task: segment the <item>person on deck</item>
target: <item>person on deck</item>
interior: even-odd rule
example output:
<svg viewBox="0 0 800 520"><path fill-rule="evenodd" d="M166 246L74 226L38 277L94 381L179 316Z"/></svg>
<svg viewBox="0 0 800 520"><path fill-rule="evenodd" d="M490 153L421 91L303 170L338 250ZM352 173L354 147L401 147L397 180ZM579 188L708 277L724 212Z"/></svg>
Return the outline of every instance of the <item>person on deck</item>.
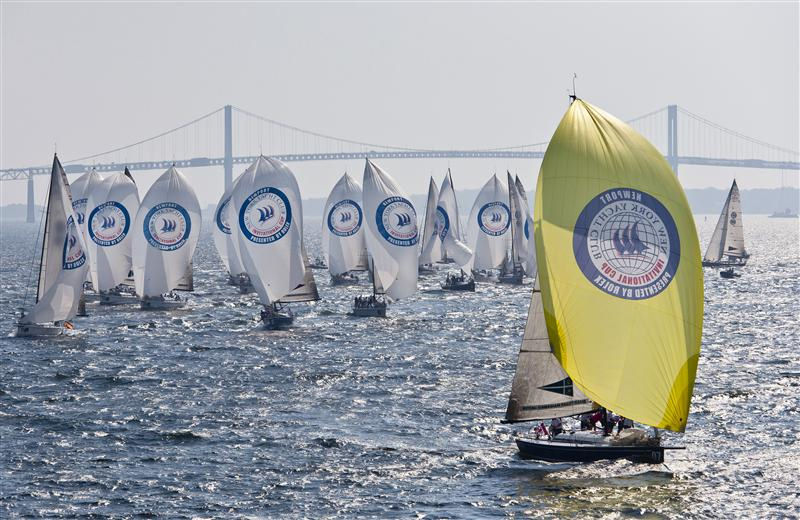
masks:
<svg viewBox="0 0 800 520"><path fill-rule="evenodd" d="M553 437L563 432L563 425L561 419L556 417L551 419L550 430L550 435Z"/></svg>
<svg viewBox="0 0 800 520"><path fill-rule="evenodd" d="M582 431L587 430L593 429L592 415L594 415L588 412L580 415L580 426Z"/></svg>

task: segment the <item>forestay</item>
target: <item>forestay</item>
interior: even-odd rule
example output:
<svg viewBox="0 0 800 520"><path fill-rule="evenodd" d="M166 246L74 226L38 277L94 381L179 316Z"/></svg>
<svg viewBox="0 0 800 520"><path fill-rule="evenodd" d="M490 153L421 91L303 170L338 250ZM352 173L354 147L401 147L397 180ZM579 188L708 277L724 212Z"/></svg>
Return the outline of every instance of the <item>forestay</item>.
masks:
<svg viewBox="0 0 800 520"><path fill-rule="evenodd" d="M139 206L139 197L137 187L127 169L123 173L112 174L95 187L88 196L86 226L88 239L87 246L89 254L89 270L93 288L97 291L109 291L125 281L132 267L133 220L137 214Z"/></svg>
<svg viewBox="0 0 800 520"><path fill-rule="evenodd" d="M542 163L535 197L535 238L544 312L553 352L575 385L591 400L626 417L648 425L678 431L685 430L700 349L703 312L703 282L698 239L687 199L677 179L661 153L626 123L578 99L570 107L551 140Z"/></svg>
<svg viewBox="0 0 800 520"><path fill-rule="evenodd" d="M732 259L739 259L748 257L744 245L744 237L741 206L739 190L735 179L730 190L703 260L707 262L719 262L725 257Z"/></svg>
<svg viewBox="0 0 800 520"><path fill-rule="evenodd" d="M366 245L363 227L362 190L360 185L346 172L333 188L326 202L324 210L322 226L322 245L329 271L331 275L340 275L353 270L363 270L367 268L365 264L366 252Z"/></svg>
<svg viewBox="0 0 800 520"><path fill-rule="evenodd" d="M426 211L421 236L421 240L419 261L419 265L433 264L442 260L442 243L439 236L436 214L436 210L439 197L439 190L432 176L430 179L426 205Z"/></svg>
<svg viewBox="0 0 800 520"><path fill-rule="evenodd" d="M505 418L506 422L517 422L575 415L592 410L594 405L572 382L552 353L542 305L541 293L537 282L533 291L526 324Z"/></svg>
<svg viewBox="0 0 800 520"><path fill-rule="evenodd" d="M26 324L58 322L70 319L75 316L86 275L87 264L82 233L77 225L77 218L73 210L71 193L66 175L57 157L54 158L49 186L38 284L35 305L21 318L20 322Z"/></svg>
<svg viewBox="0 0 800 520"><path fill-rule="evenodd" d="M474 203L469 216L467 232L467 245L473 252L471 263L466 269L494 269L501 265L506 255L506 251L509 246L511 213L508 205L509 195L508 186L493 175L480 191Z"/></svg>
<svg viewBox="0 0 800 520"><path fill-rule="evenodd" d="M416 212L408 197L391 176L390 176L367 158L364 172L363 189L363 199L367 225L366 238L368 250L372 258L375 281L375 286L383 289L383 293L395 300L412 295L417 290L418 266L418 228Z"/></svg>
<svg viewBox="0 0 800 520"><path fill-rule="evenodd" d="M201 225L201 215L199 203L194 191L184 176L173 166L158 178L148 191L141 203L134 222L134 233L132 246L134 278L137 296L144 297L158 296L173 290L185 279L196 247Z"/></svg>
<svg viewBox="0 0 800 520"><path fill-rule="evenodd" d="M232 200L236 223L237 247L243 267L249 276L262 304L268 305L276 302L303 283L306 272L306 263L303 257L303 218L300 191L294 175L286 165L275 159L260 156L241 176L233 192Z"/></svg>
<svg viewBox="0 0 800 520"><path fill-rule="evenodd" d="M438 237L444 249L457 264L462 267L468 266L471 260L472 252L461 240L460 219L451 173L449 169L443 181L436 210L436 225L438 232Z"/></svg>

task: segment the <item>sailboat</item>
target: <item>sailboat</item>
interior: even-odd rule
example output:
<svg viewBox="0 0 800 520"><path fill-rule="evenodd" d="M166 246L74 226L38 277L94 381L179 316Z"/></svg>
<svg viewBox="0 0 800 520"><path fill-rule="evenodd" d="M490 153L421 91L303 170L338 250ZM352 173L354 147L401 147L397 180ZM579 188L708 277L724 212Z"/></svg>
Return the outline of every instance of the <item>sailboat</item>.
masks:
<svg viewBox="0 0 800 520"><path fill-rule="evenodd" d="M260 315L266 329L276 329L290 326L294 319L293 315L286 305L291 301L308 301L319 298L303 243L303 220L301 196L295 176L285 164L276 159L260 156L247 169L238 180L232 194L233 213L236 217L236 250L264 309ZM294 296L288 296L296 291Z"/></svg>
<svg viewBox="0 0 800 520"><path fill-rule="evenodd" d="M35 304L29 309L23 309L22 314L17 324L16 337L54 336L62 334L64 327L73 328L69 322L76 314L87 270L84 240L73 207L69 184L65 173L57 157L54 156L47 201Z"/></svg>
<svg viewBox="0 0 800 520"><path fill-rule="evenodd" d="M749 255L745 250L740 196L737 184L734 179L712 237L701 264L705 267L733 267L746 265Z"/></svg>
<svg viewBox="0 0 800 520"><path fill-rule="evenodd" d="M386 298L394 300L410 296L417 290L418 268L418 249L419 237L416 211L405 193L391 176L367 158L364 172L363 185L363 204L366 217L366 238L367 248L372 260L373 295L355 298L353 316L386 316Z"/></svg>
<svg viewBox="0 0 800 520"><path fill-rule="evenodd" d="M674 447L662 445L658 429L685 431L701 343L703 311L703 280L698 239L686 195L662 154L627 124L575 97L547 148L538 179L534 211L534 236L537 251L539 287L535 287L505 420L511 422L563 418L600 408L657 430L650 436L644 428L632 427L612 435L594 432L591 418L585 431L541 431L534 437L516 439L521 458L554 461L588 461L623 458L656 464L664 461L664 450ZM638 240L633 240L633 228L637 228Z"/></svg>
<svg viewBox="0 0 800 520"><path fill-rule="evenodd" d="M191 278L192 260L200 232L201 220L200 206L194 191L184 175L172 166L161 175L150 188L142 200L136 215L133 227L132 262L136 294L141 298L141 308L149 310L165 310L183 307L186 301L173 293L178 288L191 289Z"/></svg>
<svg viewBox="0 0 800 520"><path fill-rule="evenodd" d="M522 231L522 242L525 248L525 256L522 262L522 266L524 274L532 278L536 278L537 270L535 252L535 242L533 238L533 217L531 213L525 189L519 176L515 176L515 184L520 197L523 208L523 213L524 223Z"/></svg>
<svg viewBox="0 0 800 520"><path fill-rule="evenodd" d="M449 251L454 262L461 267L461 272L455 275L448 274L445 281L441 286L444 290L475 291L475 279L464 271L464 267L469 266L472 256L472 252L461 240L461 231L460 220L451 172L449 168L443 181L436 209L436 214L438 237L445 251Z"/></svg>
<svg viewBox="0 0 800 520"><path fill-rule="evenodd" d="M230 224L235 222L235 216L232 207L232 195L240 176L225 191L219 201L214 214L214 225L212 233L214 240L215 247L228 273L228 284L238 287L240 293L245 294L255 291L240 259L236 246L237 236L233 234L233 228Z"/></svg>
<svg viewBox="0 0 800 520"><path fill-rule="evenodd" d="M367 260L366 245L363 228L362 190L357 181L345 173L333 188L325 204L322 228L322 245L331 280L332 285L358 284L358 277L352 273L356 271L366 271L369 267Z"/></svg>
<svg viewBox="0 0 800 520"><path fill-rule="evenodd" d="M83 174L70 185L70 189L73 200L72 205L76 216L76 220L81 231L84 242L88 249L89 239L87 233L86 221L88 196L103 180L93 167L91 170ZM93 289L91 282L91 276L87 268L87 276L81 296L78 308L78 316L86 316L87 289ZM92 292L89 297L93 300L100 298L96 293ZM87 255L87 265L88 263L88 250L83 252Z"/></svg>
<svg viewBox="0 0 800 520"><path fill-rule="evenodd" d="M473 252L470 263L465 267L465 271L471 271L476 279L490 280L494 277L490 274L503 263L510 239L511 211L508 206L509 194L509 188L495 175L493 175L481 189L472 207L468 221L467 234L467 245Z"/></svg>
<svg viewBox="0 0 800 520"><path fill-rule="evenodd" d="M527 257L527 249L524 236L524 227L526 219L525 210L526 205L524 197L510 173L507 171L507 183L509 191L509 206L511 215L510 234L510 248L502 265L499 279L500 283L506 283L516 285L522 284L524 275L523 264Z"/></svg>
<svg viewBox="0 0 800 520"><path fill-rule="evenodd" d="M86 225L88 238L87 245L89 260L89 272L94 290L98 293L100 304L115 305L138 302L134 292L123 284L131 271L132 263L132 221L137 214L139 203L138 189L127 167L124 172L113 174L95 186L88 195Z"/></svg>
<svg viewBox="0 0 800 520"><path fill-rule="evenodd" d="M429 187L427 196L426 209L422 230L420 237L420 254L418 262L418 273L422 274L435 272L434 264L442 260L442 243L439 237L438 222L436 212L439 196L439 190L432 176L429 182Z"/></svg>

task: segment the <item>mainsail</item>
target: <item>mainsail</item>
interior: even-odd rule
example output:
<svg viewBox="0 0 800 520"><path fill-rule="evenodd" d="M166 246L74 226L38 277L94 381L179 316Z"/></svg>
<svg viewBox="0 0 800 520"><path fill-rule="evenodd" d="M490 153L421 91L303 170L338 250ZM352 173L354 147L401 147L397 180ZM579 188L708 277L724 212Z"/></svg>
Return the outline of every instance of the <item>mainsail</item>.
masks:
<svg viewBox="0 0 800 520"><path fill-rule="evenodd" d="M87 268L84 242L81 230L77 225L77 218L73 209L69 184L65 173L57 157L54 157L49 188L44 232L35 305L21 318L20 322L26 324L57 322L70 319L75 316L86 275Z"/></svg>
<svg viewBox="0 0 800 520"><path fill-rule="evenodd" d="M730 190L703 260L708 263L717 263L721 262L740 263L748 257L744 245L744 238L740 196L737 184L734 180Z"/></svg>
<svg viewBox="0 0 800 520"><path fill-rule="evenodd" d="M301 197L297 181L289 168L278 160L261 156L240 176L233 193L232 200L240 259L262 304L268 305L276 302L304 283L307 268L303 253L303 221Z"/></svg>
<svg viewBox="0 0 800 520"><path fill-rule="evenodd" d="M473 252L471 263L465 270L471 269L493 269L498 267L504 260L510 237L509 229L511 220L511 212L508 206L509 188L494 174L480 191L474 203L469 216L467 232L467 245Z"/></svg>
<svg viewBox="0 0 800 520"><path fill-rule="evenodd" d="M443 260L442 249L442 243L439 236L436 214L436 210L439 197L439 190L433 178L431 176L428 191L425 216L421 236L421 240L419 261L419 265L432 264Z"/></svg>
<svg viewBox="0 0 800 520"><path fill-rule="evenodd" d="M132 226L139 207L139 197L137 187L129 175L126 168L126 173L116 173L106 178L88 194L86 226L88 236L87 247L89 254L89 270L93 288L97 291L109 291L125 281L131 269L132 263Z"/></svg>
<svg viewBox="0 0 800 520"><path fill-rule="evenodd" d="M703 312L703 281L699 245L694 223L684 191L662 154L629 125L579 99L571 105L548 145L538 180L534 211L536 247L544 313L553 352L574 384L591 400L623 416L651 426L678 431L685 429L700 350Z"/></svg>
<svg viewBox="0 0 800 520"><path fill-rule="evenodd" d="M231 276L236 276L244 273L244 269L240 260L235 246L236 236L233 232L235 227L236 218L232 209L232 194L240 177L228 187L221 197L216 208L214 216L213 236L215 246L225 267Z"/></svg>
<svg viewBox="0 0 800 520"><path fill-rule="evenodd" d="M525 240L524 231L525 221L527 216L525 208L526 206L525 200L510 172L507 171L507 184L509 191L509 206L512 217L511 223L510 258L512 269L515 271L522 269L523 262L527 261L527 245Z"/></svg>
<svg viewBox="0 0 800 520"><path fill-rule="evenodd" d="M345 173L332 190L326 202L322 226L322 244L330 275L340 275L353 270L365 270L366 246L363 229L362 188L352 177Z"/></svg>
<svg viewBox="0 0 800 520"><path fill-rule="evenodd" d="M200 231L201 217L199 202L191 186L183 175L173 166L158 178L142 200L135 218L133 229L132 260L136 292L141 298L158 296L178 288L190 268Z"/></svg>
<svg viewBox="0 0 800 520"><path fill-rule="evenodd" d="M541 293L537 282L533 291L524 334L505 418L506 422L517 422L575 415L592 410L594 405L572 382L552 353L543 310Z"/></svg>
<svg viewBox="0 0 800 520"><path fill-rule="evenodd" d="M439 194L439 198L436 210L436 219L439 238L444 249L457 264L463 267L468 266L471 260L472 252L461 240L460 219L450 169L448 169Z"/></svg>
<svg viewBox="0 0 800 520"><path fill-rule="evenodd" d="M523 214L525 219L522 232L524 246L526 249L526 257L522 264L525 274L530 277L537 277L537 269L535 253L535 243L533 235L533 218L528 201L525 189L519 177L515 175L515 184L521 199L521 203L524 207Z"/></svg>
<svg viewBox="0 0 800 520"><path fill-rule="evenodd" d="M412 295L417 290L418 268L418 233L417 214L408 197L393 178L367 158L364 172L363 189L363 199L367 225L366 237L368 250L373 260L373 268L376 287L383 289L384 294L395 300Z"/></svg>

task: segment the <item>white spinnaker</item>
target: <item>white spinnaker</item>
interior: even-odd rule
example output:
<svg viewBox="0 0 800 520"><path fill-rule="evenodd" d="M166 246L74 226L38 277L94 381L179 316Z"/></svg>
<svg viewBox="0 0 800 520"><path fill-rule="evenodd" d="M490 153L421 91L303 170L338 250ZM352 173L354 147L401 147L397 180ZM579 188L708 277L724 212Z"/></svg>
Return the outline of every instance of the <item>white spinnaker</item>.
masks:
<svg viewBox="0 0 800 520"><path fill-rule="evenodd" d="M240 177L239 176L223 194L218 203L214 216L213 236L215 246L224 264L230 275L235 276L239 275L245 272L237 251L236 244L238 240L235 233L236 223L236 217L233 208L232 194Z"/></svg>
<svg viewBox="0 0 800 520"><path fill-rule="evenodd" d="M505 258L507 249L510 243L510 220L511 214L508 206L509 196L508 186L499 179L494 174L480 191L470 212L467 229L467 245L474 252L470 264L464 269L494 269L501 265Z"/></svg>
<svg viewBox="0 0 800 520"><path fill-rule="evenodd" d="M364 214L362 206L362 189L357 181L345 173L332 190L326 202L323 215L322 230L322 245L329 271L331 275L339 275L352 270L363 269L363 258L366 245L363 228Z"/></svg>
<svg viewBox="0 0 800 520"><path fill-rule="evenodd" d="M104 179L89 195L87 203L86 228L87 232L87 249L89 253L89 271L93 287L97 291L109 291L125 281L132 267L133 222L136 217L139 206L139 198L137 186L129 176L124 173L116 173Z"/></svg>
<svg viewBox="0 0 800 520"><path fill-rule="evenodd" d="M381 287L386 295L395 300L412 295L417 289L418 267L418 226L416 212L408 197L393 178L368 159L364 170L363 191L364 210L367 227L366 238L368 251L372 257L377 287Z"/></svg>
<svg viewBox="0 0 800 520"><path fill-rule="evenodd" d="M72 196L72 204L78 225L81 231L84 242L88 249L89 238L87 232L86 218L88 215L87 205L88 197L98 185L104 181L98 173L93 169L83 174L70 185L70 189ZM87 277L86 281L91 281L91 274L87 266ZM87 264L89 251L83 251L87 256Z"/></svg>
<svg viewBox="0 0 800 520"><path fill-rule="evenodd" d="M436 211L438 235L445 249L456 263L463 268L469 266L472 258L472 250L461 241L460 220L450 169L448 169L440 191Z"/></svg>
<svg viewBox="0 0 800 520"><path fill-rule="evenodd" d="M261 156L241 175L233 192L232 201L235 218L233 222L241 261L262 304L268 305L275 302L303 283L306 269L303 257L303 221L301 197L297 181L289 168L278 160Z"/></svg>
<svg viewBox="0 0 800 520"><path fill-rule="evenodd" d="M535 248L535 241L533 235L534 226L532 212L527 197L525 189L519 177L515 176L515 184L524 204L524 211L525 219L523 229L524 242L527 252L526 258L523 262L523 269L526 275L532 278L536 278L537 274L537 268Z"/></svg>
<svg viewBox="0 0 800 520"><path fill-rule="evenodd" d="M430 179L426 207L426 211L422 231L420 238L421 243L420 248L419 265L431 264L441 261L443 257L442 252L442 243L439 235L437 223L436 212L439 196L439 190L432 176Z"/></svg>
<svg viewBox="0 0 800 520"><path fill-rule="evenodd" d="M56 156L52 167L43 240L36 302L20 321L27 324L56 322L70 319L75 316L86 275L87 264L82 233L77 225L77 218L73 210L71 193L66 175Z"/></svg>
<svg viewBox="0 0 800 520"><path fill-rule="evenodd" d="M190 266L199 235L201 224L201 215L199 203L194 191L184 176L173 166L158 178L142 200L134 222L132 251L133 255L133 267L136 292L140 297L154 297L170 291L176 288Z"/></svg>

